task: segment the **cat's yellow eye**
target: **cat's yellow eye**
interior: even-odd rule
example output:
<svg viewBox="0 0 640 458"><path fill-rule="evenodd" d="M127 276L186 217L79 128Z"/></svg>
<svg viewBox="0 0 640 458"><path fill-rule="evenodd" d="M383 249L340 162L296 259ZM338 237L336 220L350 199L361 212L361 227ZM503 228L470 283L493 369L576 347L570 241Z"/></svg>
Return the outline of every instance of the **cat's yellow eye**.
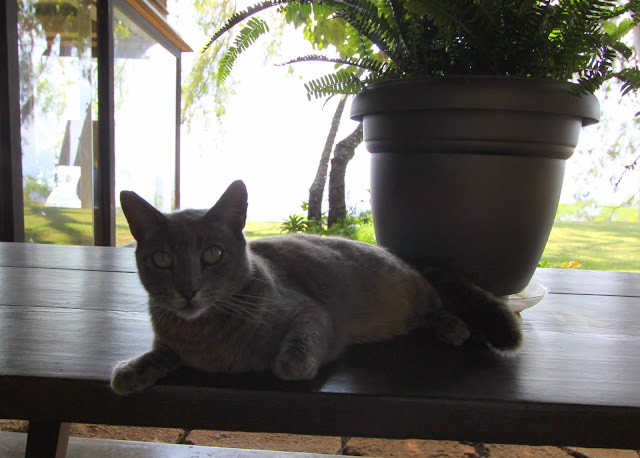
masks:
<svg viewBox="0 0 640 458"><path fill-rule="evenodd" d="M168 269L172 266L173 262L171 255L165 252L161 251L156 251L152 256L152 261L155 266L161 269Z"/></svg>
<svg viewBox="0 0 640 458"><path fill-rule="evenodd" d="M213 265L217 263L221 260L222 256L222 250L216 246L212 246L203 251L201 259L203 263L209 265Z"/></svg>

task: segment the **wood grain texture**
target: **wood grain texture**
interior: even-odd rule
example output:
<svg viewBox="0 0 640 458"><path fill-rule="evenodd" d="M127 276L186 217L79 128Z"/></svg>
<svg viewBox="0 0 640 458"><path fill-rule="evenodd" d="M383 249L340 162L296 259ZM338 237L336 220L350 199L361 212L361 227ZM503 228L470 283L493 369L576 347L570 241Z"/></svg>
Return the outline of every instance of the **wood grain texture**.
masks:
<svg viewBox="0 0 640 458"><path fill-rule="evenodd" d="M10 306L49 307L85 310L112 310L142 312L146 313L147 295L135 273L52 269L35 268L30 269L22 267L16 268L0 267L0 304Z"/></svg>
<svg viewBox="0 0 640 458"><path fill-rule="evenodd" d="M145 304L146 295L134 272L112 270L126 249L100 249L104 271L95 270L96 263L82 261L93 269L42 267L48 248L24 247L37 267L0 267L0 417L27 419L40 422L86 422L212 429L387 437L413 437L506 443L559 444L640 449L640 316L640 298L633 285L640 283L640 275L570 271L544 271L540 278L552 286L552 293L536 306L522 312L525 345L519 354L507 358L469 344L457 350L437 343L423 331L388 342L353 346L338 360L322 369L315 380L307 382L284 382L267 373L231 375L207 374L187 369L180 370L142 394L122 398L112 393L108 385L111 368L120 360L148 350L152 335ZM19 258L19 250L0 243L0 259ZM72 258L80 258L84 247L66 247ZM579 284L584 277L586 294L571 293Z"/></svg>
<svg viewBox="0 0 640 458"><path fill-rule="evenodd" d="M125 248L114 250L110 247L53 245L26 243L10 243L0 242L0 266L11 267L34 267L56 269L137 272L135 261L135 249Z"/></svg>
<svg viewBox="0 0 640 458"><path fill-rule="evenodd" d="M636 297L640 296L640 276L636 273L604 271L595 271L575 269L554 269L538 268L534 276L534 280L538 280L550 287L551 293L561 294L598 295L604 295L627 296Z"/></svg>

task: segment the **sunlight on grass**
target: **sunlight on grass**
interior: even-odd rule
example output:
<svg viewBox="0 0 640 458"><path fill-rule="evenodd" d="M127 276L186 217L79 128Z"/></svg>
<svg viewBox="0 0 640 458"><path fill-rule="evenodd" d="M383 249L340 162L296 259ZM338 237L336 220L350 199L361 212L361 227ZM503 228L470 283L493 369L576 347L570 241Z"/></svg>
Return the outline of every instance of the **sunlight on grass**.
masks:
<svg viewBox="0 0 640 458"><path fill-rule="evenodd" d="M575 261L581 264L581 269L594 270L613 270L633 272L640 272L640 224L636 222L604 221L594 222L556 222L553 228L546 248L542 257L545 267L562 267L563 263ZM27 241L37 243L92 245L93 216L91 210L45 207L41 204L30 202L25 207L25 232ZM249 240L280 235L282 222L247 222L245 229L245 235ZM119 210L116 214L116 242L118 246L133 240L124 216ZM374 241L373 226L365 226L358 229L362 233L360 239Z"/></svg>
<svg viewBox="0 0 640 458"><path fill-rule="evenodd" d="M45 207L40 203L28 201L25 205L25 241L35 243L77 245L93 245L93 213L91 209L64 208L58 207ZM122 213L118 211L116 215L116 245L120 245L133 240L127 222Z"/></svg>
<svg viewBox="0 0 640 458"><path fill-rule="evenodd" d="M247 222L245 227L244 232L245 237L249 240L273 236L281 234L281 222Z"/></svg>
<svg viewBox="0 0 640 458"><path fill-rule="evenodd" d="M633 272L640 272L640 224L632 222L617 222L557 222L552 229L548 244L543 254L542 259L547 262L547 267L561 267L563 262L576 261L582 265L581 269L594 270L613 270Z"/></svg>

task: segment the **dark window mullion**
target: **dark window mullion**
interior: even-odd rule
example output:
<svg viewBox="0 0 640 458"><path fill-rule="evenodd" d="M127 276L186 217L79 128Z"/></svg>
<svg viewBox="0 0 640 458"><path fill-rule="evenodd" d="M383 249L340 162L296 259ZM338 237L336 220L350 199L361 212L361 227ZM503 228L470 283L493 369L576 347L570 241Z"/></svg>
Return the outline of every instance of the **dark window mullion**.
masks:
<svg viewBox="0 0 640 458"><path fill-rule="evenodd" d="M176 75L176 105L175 128L176 135L175 158L175 188L174 205L176 209L180 208L180 188L181 184L180 177L180 147L181 137L180 135L181 119L181 57L180 55L177 56Z"/></svg>
<svg viewBox="0 0 640 458"><path fill-rule="evenodd" d="M0 3L0 67L6 70L0 72L0 223L0 241L19 242L25 241L22 181L22 158L20 140L19 66L17 23L18 25L17 0L5 0Z"/></svg>
<svg viewBox="0 0 640 458"><path fill-rule="evenodd" d="M98 87L98 143L97 160L98 164L94 190L94 238L96 246L115 246L115 183L114 112L114 54L113 5L111 0L97 0L97 9Z"/></svg>

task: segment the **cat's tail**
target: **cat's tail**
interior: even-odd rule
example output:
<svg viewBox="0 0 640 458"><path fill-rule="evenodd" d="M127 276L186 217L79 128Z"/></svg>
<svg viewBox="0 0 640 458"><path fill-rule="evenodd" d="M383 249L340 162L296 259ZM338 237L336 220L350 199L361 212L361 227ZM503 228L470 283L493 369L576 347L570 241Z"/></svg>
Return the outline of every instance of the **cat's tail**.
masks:
<svg viewBox="0 0 640 458"><path fill-rule="evenodd" d="M519 315L511 311L500 298L482 289L460 275L436 269L425 269L423 274L435 289L440 297L445 311L455 315L466 323L470 333L470 340L482 343L501 353L514 353L522 344L522 339L521 321Z"/></svg>

